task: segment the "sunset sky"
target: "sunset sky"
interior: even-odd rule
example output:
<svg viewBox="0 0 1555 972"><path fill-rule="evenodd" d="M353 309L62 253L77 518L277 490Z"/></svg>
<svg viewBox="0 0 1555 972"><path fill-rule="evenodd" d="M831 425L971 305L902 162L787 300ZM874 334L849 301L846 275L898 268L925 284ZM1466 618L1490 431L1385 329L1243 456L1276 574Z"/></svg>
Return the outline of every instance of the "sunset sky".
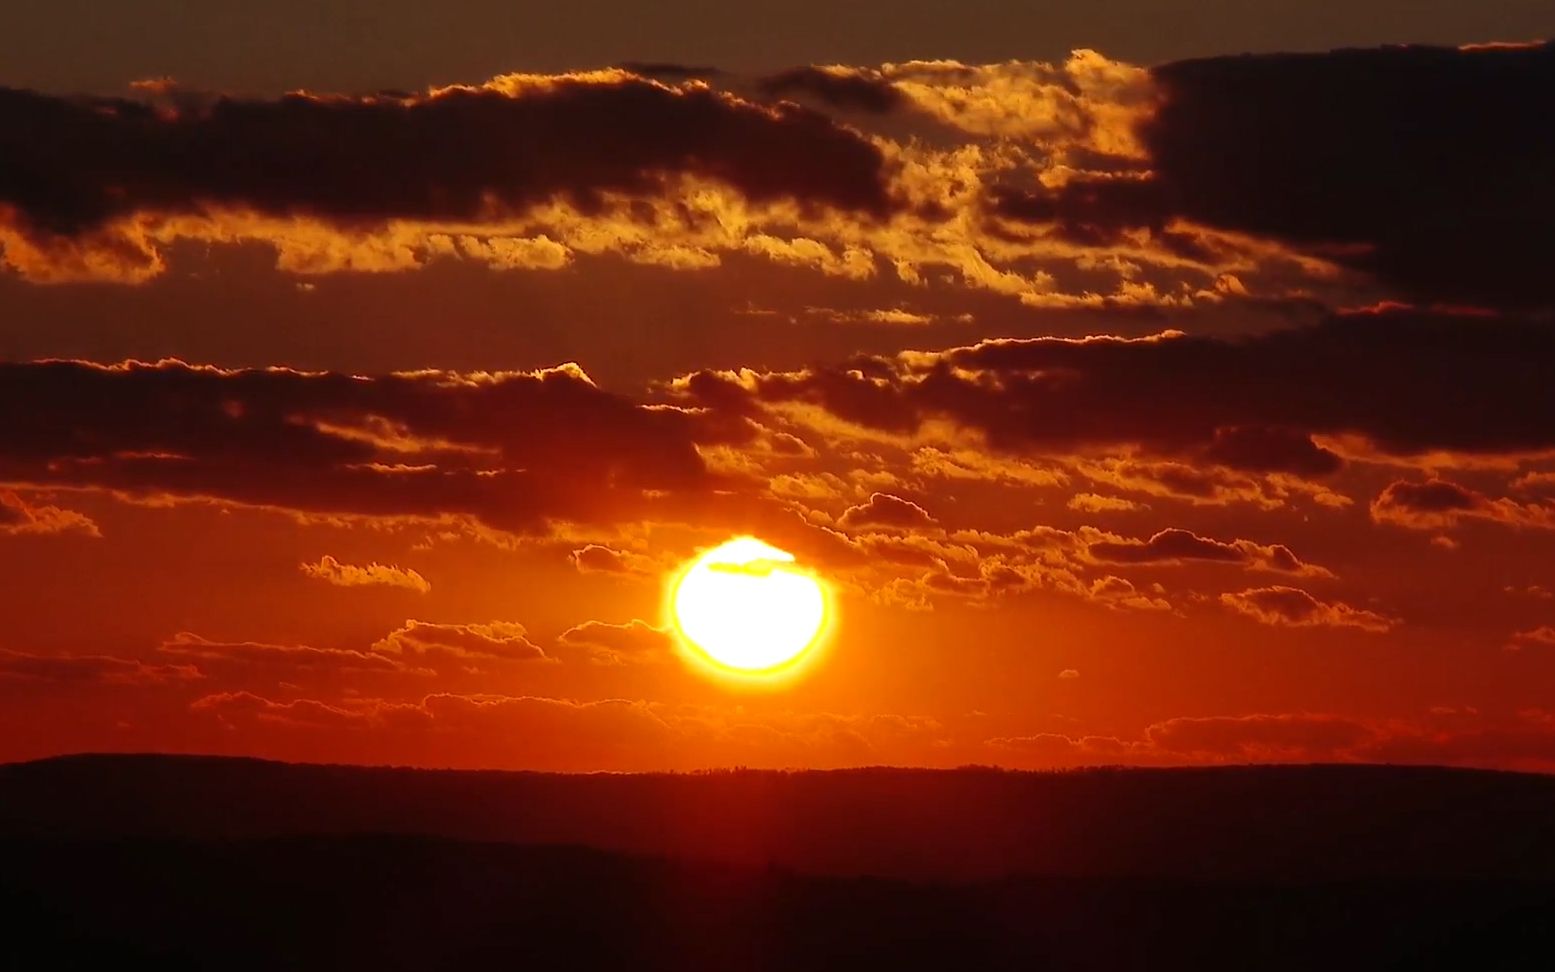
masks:
<svg viewBox="0 0 1555 972"><path fill-rule="evenodd" d="M26 0L0 22L0 761L79 751L207 752L325 761L580 771L979 764L1026 768L1299 761L1425 762L1555 771L1555 45L1548 2L1298 2L828 3L527 3L126 4ZM791 553L832 588L832 630L802 677L767 686L731 683L685 662L663 615L667 582L697 552L747 533Z"/></svg>

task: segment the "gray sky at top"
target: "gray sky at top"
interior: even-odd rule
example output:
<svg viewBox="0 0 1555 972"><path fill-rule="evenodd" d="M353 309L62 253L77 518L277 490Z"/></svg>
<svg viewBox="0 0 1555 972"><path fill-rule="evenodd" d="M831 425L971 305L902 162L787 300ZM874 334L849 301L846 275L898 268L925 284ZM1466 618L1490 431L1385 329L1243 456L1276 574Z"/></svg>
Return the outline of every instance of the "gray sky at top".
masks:
<svg viewBox="0 0 1555 972"><path fill-rule="evenodd" d="M1555 0L918 0L661 0L651 3L587 0L213 0L0 0L0 85L63 92L115 92L133 79L169 76L194 87L259 93L288 88L358 91L473 80L516 70L550 71L634 61L664 61L750 71L812 63L870 63L917 58L953 58L971 62L1059 58L1074 47L1089 47L1138 64L1244 51L1311 50L1390 43L1448 44L1541 38L1555 34Z"/></svg>

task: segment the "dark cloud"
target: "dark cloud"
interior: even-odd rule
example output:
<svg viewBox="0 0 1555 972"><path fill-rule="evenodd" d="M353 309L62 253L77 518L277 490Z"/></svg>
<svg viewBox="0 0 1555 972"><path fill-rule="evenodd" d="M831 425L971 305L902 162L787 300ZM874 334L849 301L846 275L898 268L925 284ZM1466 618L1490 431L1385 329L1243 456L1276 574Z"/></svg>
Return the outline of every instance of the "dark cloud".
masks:
<svg viewBox="0 0 1555 972"><path fill-rule="evenodd" d="M801 372L729 376L705 372L680 385L691 398L741 414L761 404L809 402L848 422L892 433L911 433L932 419L946 419L983 435L992 448L1014 452L1063 454L1138 446L1159 457L1198 460L1183 473L1201 476L1210 463L1319 477L1333 471L1338 457L1310 441L1313 434L1356 435L1388 455L1414 455L1439 449L1489 455L1555 448L1555 397L1549 394L1549 374L1555 374L1555 329L1536 321L1390 310L1334 316L1317 325L1230 339L1172 332L1148 338L1000 339L938 352L860 358Z"/></svg>
<svg viewBox="0 0 1555 972"><path fill-rule="evenodd" d="M1555 179L1555 131L1546 121L1555 114L1555 44L1477 49L1397 47L1312 54L1239 56L1177 62L1152 71L1162 96L1159 111L1141 129L1162 198L1150 202L1192 220L1312 247L1421 299L1498 306L1549 305L1548 268L1555 260Z"/></svg>
<svg viewBox="0 0 1555 972"><path fill-rule="evenodd" d="M878 527L890 529L908 529L930 527L935 524L934 518L922 507L911 501L889 494L876 492L871 494L865 503L850 507L844 511L838 522L843 528Z"/></svg>
<svg viewBox="0 0 1555 972"><path fill-rule="evenodd" d="M1080 246L1106 246L1118 243L1128 229L1147 228L1166 243L1169 234L1179 248L1192 246L1185 235L1167 233L1166 225L1173 215L1159 184L1152 178L1144 177L1079 178L1052 188L1028 189L1000 185L990 190L986 204L989 212L998 217L1019 222L1051 224L1057 237Z"/></svg>
<svg viewBox="0 0 1555 972"><path fill-rule="evenodd" d="M1434 479L1419 483L1396 481L1387 485L1370 506L1375 521L1413 529L1429 530L1449 528L1464 519L1477 519L1520 528L1555 529L1555 501L1537 498L1526 502L1506 497L1496 498L1446 480Z"/></svg>
<svg viewBox="0 0 1555 972"><path fill-rule="evenodd" d="M1385 488L1378 501L1383 507L1423 514L1440 515L1473 510L1483 502L1483 497L1471 490L1445 480L1432 480L1424 483L1413 483L1397 481Z"/></svg>
<svg viewBox="0 0 1555 972"><path fill-rule="evenodd" d="M550 518L608 520L638 515L649 505L671 509L688 496L704 496L721 482L707 470L695 446L710 427L681 410L648 408L598 389L576 368L498 374L410 373L368 378L280 369L231 371L172 362L102 366L72 362L0 364L0 414L29 416L0 430L0 481L99 487L135 493L209 497L306 511L379 515L468 514L503 529L527 530Z"/></svg>
<svg viewBox="0 0 1555 972"><path fill-rule="evenodd" d="M764 77L758 81L758 88L767 95L780 96L800 95L813 98L833 108L878 113L890 112L904 104L904 98L890 82L850 68L830 68L805 65Z"/></svg>
<svg viewBox="0 0 1555 972"><path fill-rule="evenodd" d="M732 249L855 277L869 276L879 256L916 278L933 262L958 270L966 286L997 285L1031 303L1158 310L1170 302L1248 300L1286 307L1322 294L1386 291L1425 304L1524 308L1550 305L1543 269L1555 259L1555 242L1544 230L1555 217L1555 137L1540 122L1555 110L1555 46L1469 49L1411 47L1185 60L1146 71L1087 54L1061 68L1027 61L973 68L942 62L884 67L808 66L738 82L696 65L646 62L589 74L511 75L478 85L362 96L294 94L269 100L193 94L166 82L143 83L139 99L73 98L0 88L0 218L11 266L33 280L146 279L164 269L171 239L269 239L288 269L322 272L348 265L403 269L454 256L505 266L560 268L574 260L573 238L552 219L541 236L480 238L478 228L562 199L584 220L610 218L653 229L653 244L623 237L604 247L656 265L709 268ZM680 175L715 181L756 202L798 200L801 214L759 212L709 246L706 214L673 205ZM1031 166L989 154L965 170L928 162L927 146L948 135L975 149L988 137L1034 141ZM1062 290L1023 289L1013 277L987 278L981 267L1028 275L1009 251L1012 239L1050 253L1052 265L1069 259L1087 283L1058 278ZM886 217L908 211L966 237L953 245L907 246ZM869 135L790 101L760 104L735 92L808 101L872 127ZM148 224L120 219L131 214L212 214L216 220ZM1124 275L1115 294L1090 289L1107 260ZM1319 463L1323 456L1269 456L1251 443L1249 461ZM364 243L389 223L415 244ZM1334 281L1304 253L1359 271ZM307 240L285 237L292 217L309 217ZM312 238L345 233L359 245L330 247ZM433 232L452 223L476 230Z"/></svg>
<svg viewBox="0 0 1555 972"><path fill-rule="evenodd" d="M1089 553L1100 560L1117 563L1160 563L1187 560L1197 560L1239 563L1245 559L1245 554L1234 545L1199 536L1189 531L1175 528L1160 531L1147 541L1130 543L1106 541L1090 544Z"/></svg>
<svg viewBox="0 0 1555 972"><path fill-rule="evenodd" d="M1315 444L1308 434L1289 429L1258 426L1237 426L1217 429L1213 440L1204 452L1204 457L1222 465L1251 472L1281 472L1310 477L1320 477L1336 472L1343 466L1343 460L1336 454Z"/></svg>
<svg viewBox="0 0 1555 972"><path fill-rule="evenodd" d="M1544 270L1555 258L1555 240L1544 230L1555 217L1555 134L1541 121L1555 113L1555 45L1468 49L1413 47L1209 58L1168 64L1152 69L1158 105L1136 132L1149 162L1146 171L1087 173L1055 187L996 186L987 196L987 212L1003 219L1051 225L1053 234L1079 246L1108 246L1141 229L1183 258L1212 262L1214 257L1194 235L1172 225L1176 219L1278 241L1375 277L1414 300L1506 308L1551 306Z"/></svg>
<svg viewBox="0 0 1555 972"><path fill-rule="evenodd" d="M1090 544L1087 549L1090 556L1104 563L1166 565L1197 561L1238 564L1254 568L1295 574L1328 575L1327 570L1304 563L1285 545L1264 545L1243 539L1227 542L1200 536L1188 530L1170 528L1158 532L1147 540L1101 541Z"/></svg>
<svg viewBox="0 0 1555 972"><path fill-rule="evenodd" d="M558 641L566 646L584 649L591 660L603 664L650 663L668 660L673 649L673 639L667 630L637 619L619 624L589 620L568 629L559 636Z"/></svg>
<svg viewBox="0 0 1555 972"><path fill-rule="evenodd" d="M73 685L87 683L129 685L143 685L195 680L203 677L197 667L186 665L152 665L136 660L103 655L43 655L0 648L0 680L11 679L65 683Z"/></svg>
<svg viewBox="0 0 1555 972"><path fill-rule="evenodd" d="M1225 606L1265 624L1289 627L1351 627L1375 633L1387 632L1397 624L1397 620L1373 611L1356 608L1341 602L1325 602L1300 589L1286 586L1275 586L1222 594L1220 600Z"/></svg>
<svg viewBox="0 0 1555 972"><path fill-rule="evenodd" d="M797 106L760 107L700 86L677 88L627 76L606 80L560 76L517 84L451 88L412 98L290 95L272 101L219 98L198 109L167 108L123 99L65 98L0 88L0 205L11 207L22 230L33 237L76 236L134 212L184 213L225 206L271 215L310 215L345 224L374 224L388 219L477 220L559 197L590 210L602 192L655 195L669 176L685 173L722 181L754 201L784 199L879 214L888 209L880 151L865 139Z"/></svg>

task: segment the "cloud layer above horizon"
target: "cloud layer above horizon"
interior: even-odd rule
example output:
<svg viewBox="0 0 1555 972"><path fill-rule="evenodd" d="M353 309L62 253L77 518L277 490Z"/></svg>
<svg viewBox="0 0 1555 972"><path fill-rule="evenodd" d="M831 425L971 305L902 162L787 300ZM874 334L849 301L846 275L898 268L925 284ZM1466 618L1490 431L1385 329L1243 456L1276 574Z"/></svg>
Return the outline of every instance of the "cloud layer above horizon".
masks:
<svg viewBox="0 0 1555 972"><path fill-rule="evenodd" d="M0 331L35 352L0 359L0 540L10 629L0 637L0 729L23 741L0 758L75 748L181 747L356 760L623 770L704 766L1390 759L1555 768L1555 717L1534 686L1554 675L1555 299L1545 279L1554 257L1555 45L1534 43L1212 58L1143 68L1082 49L1061 63L814 65L749 77L696 66L645 64L408 91L237 97L149 81L116 98L0 89L0 292L22 312ZM847 621L827 665L787 695L733 698L680 667L659 613L662 576L701 545L752 532L794 553L835 582Z"/></svg>

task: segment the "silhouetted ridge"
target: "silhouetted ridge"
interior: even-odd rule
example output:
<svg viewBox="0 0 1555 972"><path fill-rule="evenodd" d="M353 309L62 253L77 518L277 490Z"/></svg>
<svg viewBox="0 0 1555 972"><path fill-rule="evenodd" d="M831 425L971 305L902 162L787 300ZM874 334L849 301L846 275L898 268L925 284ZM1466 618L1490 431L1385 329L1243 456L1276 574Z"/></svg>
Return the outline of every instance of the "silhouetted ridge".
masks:
<svg viewBox="0 0 1555 972"><path fill-rule="evenodd" d="M80 756L0 767L0 836L74 838L135 837L230 840L308 835L389 833L528 844L562 844L822 874L969 880L1007 875L1116 876L1289 883L1376 878L1555 879L1555 777L1485 771L1375 766L1267 766L1194 769L1118 769L1042 774L976 769L945 771L890 769L786 773L747 771L693 775L568 775L299 765L215 757Z"/></svg>

